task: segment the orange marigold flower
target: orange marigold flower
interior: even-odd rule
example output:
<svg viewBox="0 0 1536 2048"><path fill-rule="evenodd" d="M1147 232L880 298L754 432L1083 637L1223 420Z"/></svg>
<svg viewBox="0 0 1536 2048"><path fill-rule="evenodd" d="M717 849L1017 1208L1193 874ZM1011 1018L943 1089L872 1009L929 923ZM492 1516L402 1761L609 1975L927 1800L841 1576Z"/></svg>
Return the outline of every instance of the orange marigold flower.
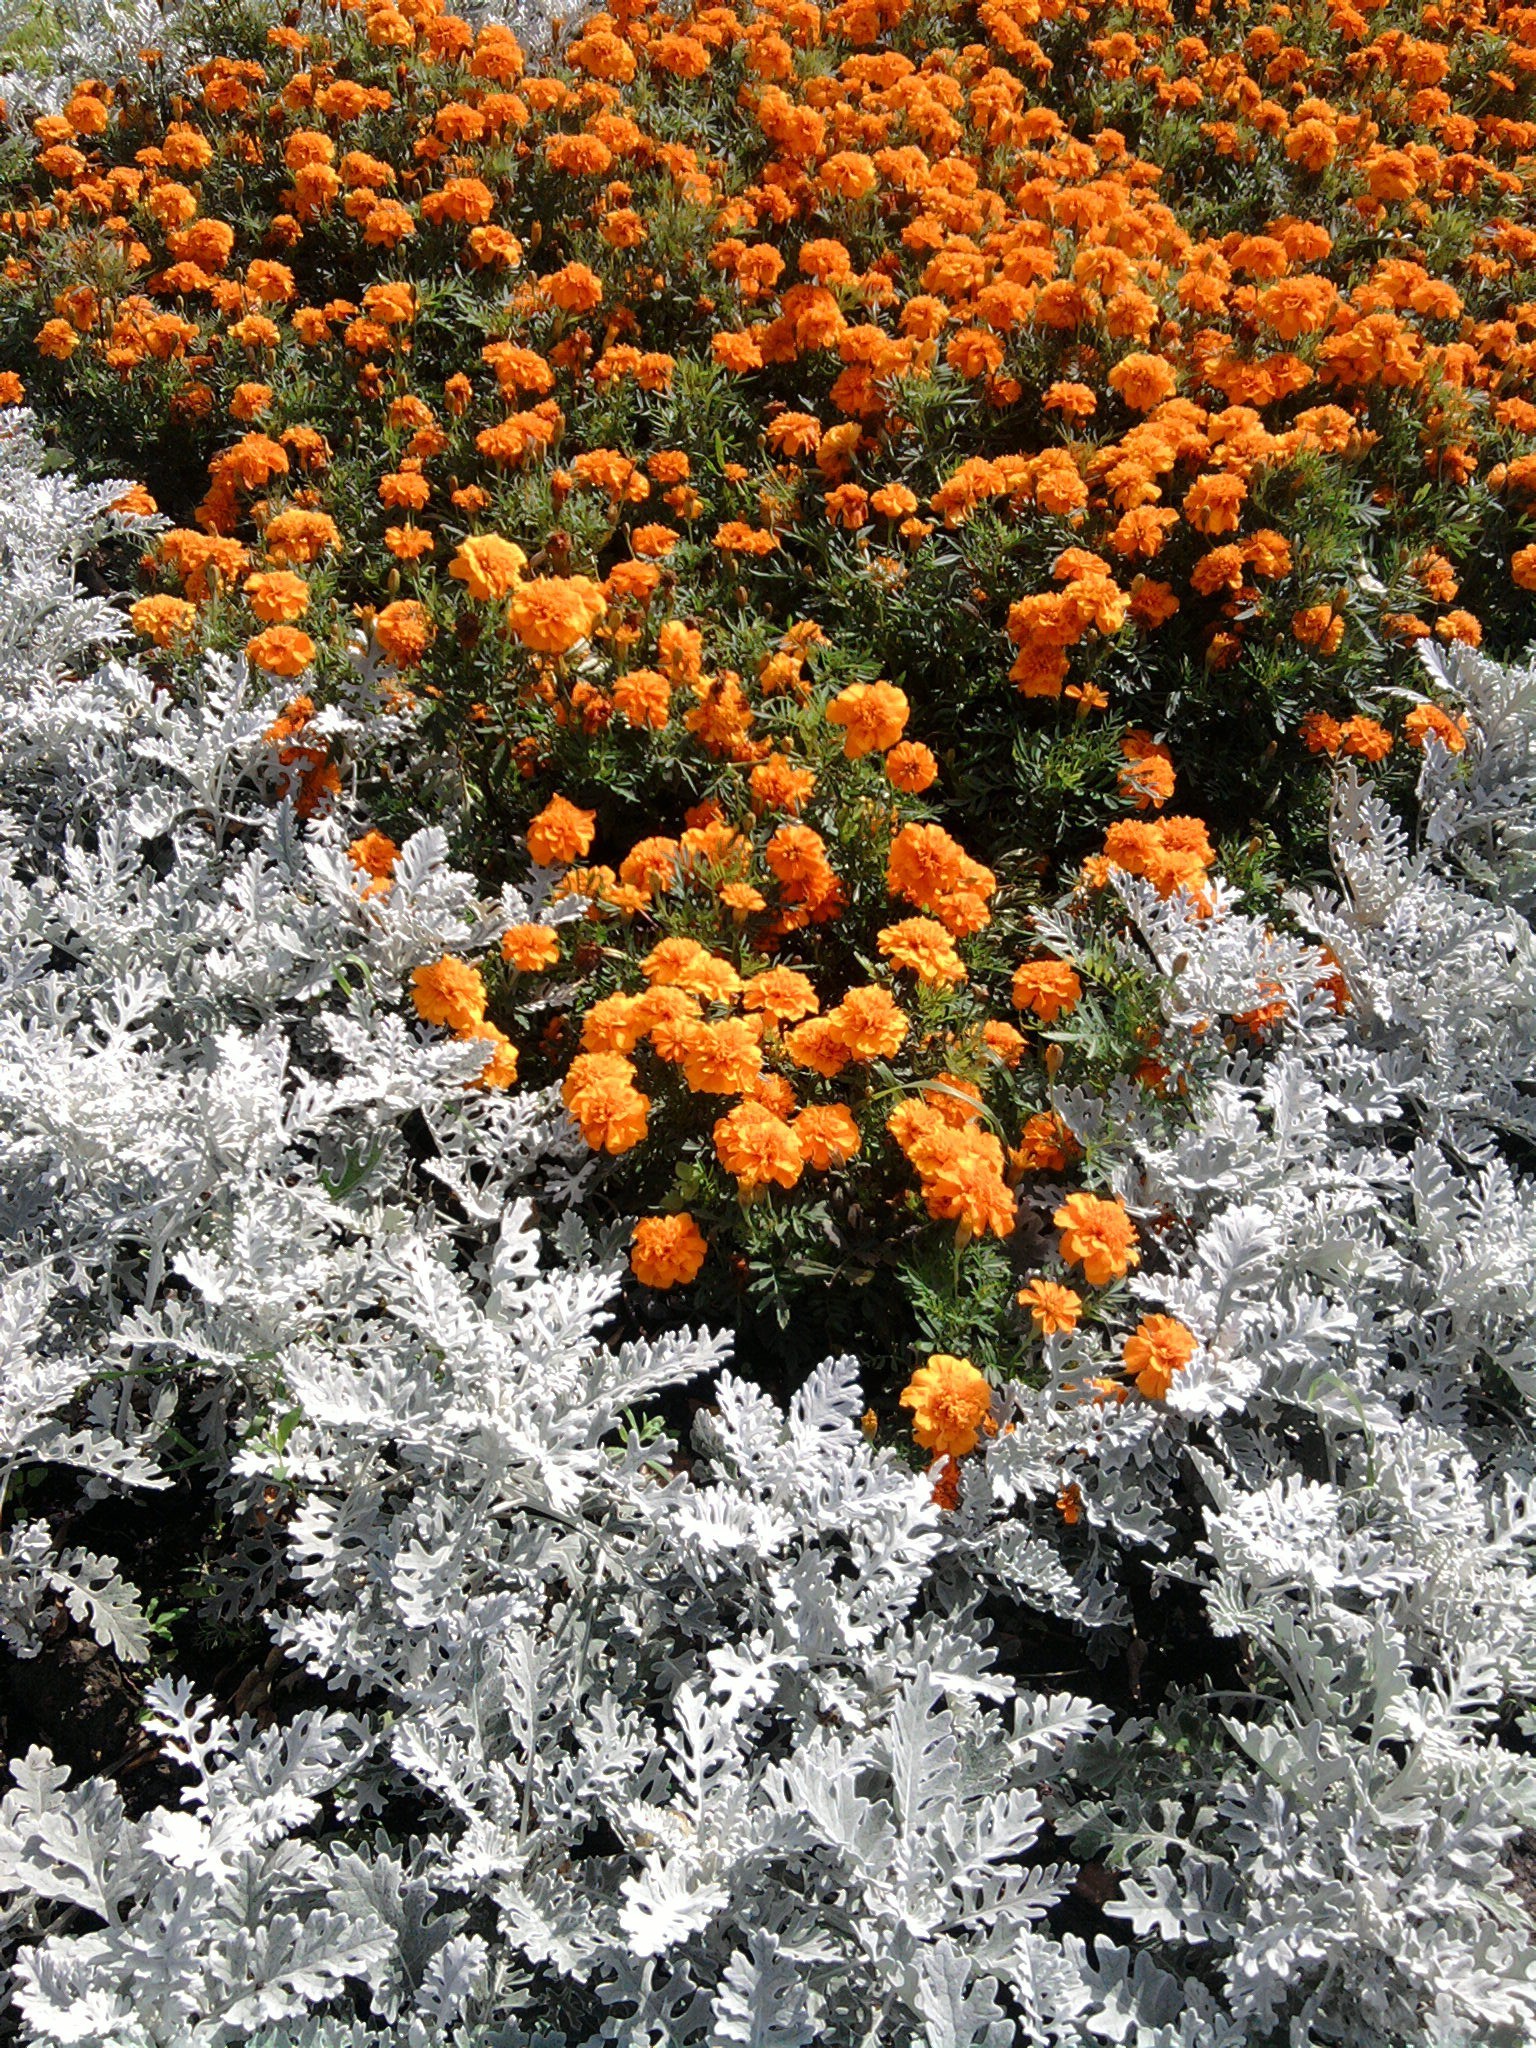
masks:
<svg viewBox="0 0 1536 2048"><path fill-rule="evenodd" d="M485 1041L490 1048L489 1056L479 1075L467 1085L478 1089L499 1090L511 1087L518 1077L518 1053L507 1035L492 1023L483 1022L460 1035L463 1039Z"/></svg>
<svg viewBox="0 0 1536 2048"><path fill-rule="evenodd" d="M1163 357L1144 353L1130 353L1109 372L1108 383L1130 409L1144 412L1153 410L1172 396L1177 386L1176 372Z"/></svg>
<svg viewBox="0 0 1536 2048"><path fill-rule="evenodd" d="M1090 1286L1105 1286L1141 1262L1135 1226L1118 1198L1105 1199L1086 1192L1075 1192L1054 1212L1053 1220L1060 1233L1060 1252L1067 1264L1080 1264Z"/></svg>
<svg viewBox="0 0 1536 2048"><path fill-rule="evenodd" d="M1185 1368L1197 1347L1197 1338L1180 1320L1162 1315L1148 1315L1140 1321L1135 1332L1126 1338L1122 1354L1126 1372L1132 1376L1139 1390L1151 1400L1165 1399L1175 1373Z"/></svg>
<svg viewBox="0 0 1536 2048"><path fill-rule="evenodd" d="M685 1211L678 1214L640 1218L634 1226L630 1259L632 1273L644 1286L664 1291L677 1284L689 1285L698 1277L708 1251L707 1242L691 1215Z"/></svg>
<svg viewBox="0 0 1536 2048"><path fill-rule="evenodd" d="M196 604L165 594L138 599L130 608L129 615L135 631L159 647L169 647L174 640L190 634L195 627L197 616Z"/></svg>
<svg viewBox="0 0 1536 2048"><path fill-rule="evenodd" d="M382 884L387 885L393 873L400 849L392 839L376 830L371 830L349 844L347 849L348 857L354 866L371 877L375 885Z"/></svg>
<svg viewBox="0 0 1536 2048"><path fill-rule="evenodd" d="M657 730L664 728L668 721L672 688L670 680L658 670L643 668L627 672L615 680L612 693L614 706L627 723L638 728Z"/></svg>
<svg viewBox="0 0 1536 2048"><path fill-rule="evenodd" d="M397 600L376 614L373 623L374 636L389 658L400 667L410 667L420 662L432 637L432 623L424 606L413 600Z"/></svg>
<svg viewBox="0 0 1536 2048"><path fill-rule="evenodd" d="M791 1126L761 1103L748 1099L715 1123L713 1134L715 1150L722 1166L736 1177L739 1189L744 1195L770 1183L789 1189L799 1181L806 1160L803 1149Z"/></svg>
<svg viewBox="0 0 1536 2048"><path fill-rule="evenodd" d="M752 1022L740 1017L728 1017L717 1022L700 1022L691 1035L683 1063L684 1080L692 1093L735 1094L744 1091L762 1070L762 1054Z"/></svg>
<svg viewBox="0 0 1536 2048"><path fill-rule="evenodd" d="M449 565L448 574L465 585L468 595L478 601L495 601L509 597L522 579L527 567L527 558L522 548L497 534L470 536L461 543Z"/></svg>
<svg viewBox="0 0 1536 2048"><path fill-rule="evenodd" d="M775 1023L793 1022L814 1015L819 1007L819 999L809 978L796 970L785 967L765 969L745 982L742 993L743 1007L749 1011L761 1011Z"/></svg>
<svg viewBox="0 0 1536 2048"><path fill-rule="evenodd" d="M662 940L640 962L640 970L651 984L681 988L712 1002L730 1002L741 990L741 979L729 962L717 958L695 940L679 936Z"/></svg>
<svg viewBox="0 0 1536 2048"><path fill-rule="evenodd" d="M846 1051L855 1059L862 1060L891 1057L907 1037L908 1019L886 989L874 984L851 989L836 1007L826 1014L826 1023L834 1028Z"/></svg>
<svg viewBox="0 0 1536 2048"><path fill-rule="evenodd" d="M526 923L510 927L502 934L501 949L503 960L519 972L536 972L552 966L558 961L560 950L558 934L555 928L541 923Z"/></svg>
<svg viewBox="0 0 1536 2048"><path fill-rule="evenodd" d="M1457 720L1435 705L1426 703L1414 707L1404 720L1404 734L1411 744L1423 750L1429 737L1433 735L1450 753L1459 753L1465 749L1468 720Z"/></svg>
<svg viewBox="0 0 1536 2048"><path fill-rule="evenodd" d="M884 928L877 935L877 948L895 967L912 971L923 984L934 986L954 986L967 979L967 971L947 930L937 921L922 917L911 917Z"/></svg>
<svg viewBox="0 0 1536 2048"><path fill-rule="evenodd" d="M312 661L316 651L315 643L306 633L289 626L278 625L267 628L247 642L245 652L250 665L271 673L286 677L298 676Z"/></svg>
<svg viewBox="0 0 1536 2048"><path fill-rule="evenodd" d="M974 1451L991 1413L992 1390L984 1375L967 1359L935 1353L915 1373L899 1397L899 1404L913 1410L912 1429L917 1444L937 1457L958 1458Z"/></svg>
<svg viewBox="0 0 1536 2048"><path fill-rule="evenodd" d="M443 955L437 962L420 965L411 973L412 999L418 1015L425 1023L445 1027L457 1033L469 1032L484 1020L487 998L485 983L478 969L457 956Z"/></svg>
<svg viewBox="0 0 1536 2048"><path fill-rule="evenodd" d="M627 1151L645 1139L650 1100L634 1086L634 1066L625 1056L612 1052L582 1052L574 1060L562 1086L562 1099L579 1126L589 1148L617 1155Z"/></svg>
<svg viewBox="0 0 1536 2048"><path fill-rule="evenodd" d="M1017 1293L1016 1300L1020 1306L1029 1310L1036 1332L1042 1336L1073 1332L1078 1325L1083 1305L1081 1296L1068 1287L1041 1277L1031 1281Z"/></svg>
<svg viewBox="0 0 1536 2048"><path fill-rule="evenodd" d="M1377 721L1359 714L1344 722L1340 729L1340 745L1343 753L1374 763L1384 758L1393 748L1393 738L1389 730Z"/></svg>
<svg viewBox="0 0 1536 2048"><path fill-rule="evenodd" d="M1022 963L1015 971L1012 986L1012 1001L1015 1007L1029 1010L1046 1025L1075 1009L1082 996L1082 986L1076 971L1066 963L1051 958Z"/></svg>
<svg viewBox="0 0 1536 2048"><path fill-rule="evenodd" d="M562 311L575 316L592 312L603 301L603 286L596 274L583 264L572 262L539 281L539 288L548 301Z"/></svg>
<svg viewBox="0 0 1536 2048"><path fill-rule="evenodd" d="M596 820L596 811L584 811L562 796L555 795L527 827L526 842L530 856L536 865L547 867L570 862L587 854L593 842Z"/></svg>
<svg viewBox="0 0 1536 2048"><path fill-rule="evenodd" d="M929 748L920 742L904 741L890 749L885 758L885 771L894 788L907 794L922 794L937 780L938 763Z"/></svg>
<svg viewBox="0 0 1536 2048"><path fill-rule="evenodd" d="M561 656L586 638L606 610L607 601L598 585L585 575L567 578L551 577L530 578L519 583L512 596L508 612L509 624L520 642L534 652Z"/></svg>
<svg viewBox="0 0 1536 2048"><path fill-rule="evenodd" d="M802 1110L795 1119L792 1128L809 1165L817 1171L826 1171L843 1165L860 1151L861 1143L858 1127L848 1110L840 1105L811 1105Z"/></svg>
<svg viewBox="0 0 1536 2048"><path fill-rule="evenodd" d="M845 688L827 707L825 716L830 723L844 728L844 753L847 758L857 759L873 751L884 751L900 739L909 715L909 702L904 692L884 680L870 684L856 683Z"/></svg>
<svg viewBox="0 0 1536 2048"><path fill-rule="evenodd" d="M1044 1110L1028 1118L1021 1133L1020 1143L1011 1157L1021 1171L1040 1171L1061 1172L1080 1152L1081 1148L1058 1112Z"/></svg>

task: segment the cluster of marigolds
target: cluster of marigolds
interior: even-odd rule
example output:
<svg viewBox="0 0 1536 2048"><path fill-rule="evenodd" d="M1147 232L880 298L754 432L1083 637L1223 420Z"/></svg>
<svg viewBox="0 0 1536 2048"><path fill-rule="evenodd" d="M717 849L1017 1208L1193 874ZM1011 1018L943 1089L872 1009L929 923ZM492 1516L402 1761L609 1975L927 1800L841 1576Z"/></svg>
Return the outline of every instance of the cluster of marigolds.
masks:
<svg viewBox="0 0 1536 2048"><path fill-rule="evenodd" d="M669 14L642 0L596 15L533 73L506 26L475 27L434 0L342 4L326 35L273 26L262 58L213 57L187 79L88 80L34 128L33 183L1 217L0 316L37 366L31 395L74 418L129 412L204 452L206 483L148 542L133 625L167 662L230 643L296 691L270 735L281 785L308 815L340 786L316 705L371 684L497 764L532 861L590 906L582 921L509 928L496 959L423 962L410 991L423 1022L486 1043L482 1087L508 1087L536 1054L592 1150L618 1158L657 1142L704 1173L710 1214L666 1198L634 1228L632 1270L651 1290L689 1285L747 1212L859 1172L910 1228L1006 1241L1027 1199L1055 1222L1059 1270L1018 1279L1028 1331L1060 1334L1140 1258L1123 1205L1069 1184L1083 1151L1055 1099L1088 969L1033 948L1011 888L956 837L927 705L813 616L828 560L874 604L941 560L976 564L968 603L1017 717L1073 730L1111 716L1121 655L1143 679L1169 648L1161 728L1122 719L1106 828L1080 886L1098 892L1116 871L1200 896L1217 854L1200 819L1174 813L1180 679L1235 673L1253 649L1285 648L1309 697L1289 737L1311 754L1382 762L1397 743L1464 745L1455 711L1421 700L1394 729L1351 699L1367 650L1483 638L1462 583L1481 575L1486 616L1518 620L1536 585L1536 302L1518 297L1536 255L1527 199L1536 165L1536 10L1464 0L1405 5L1193 9L1044 0L745 0ZM904 1391L918 1440L950 1473L988 1421L989 1383L969 1362L938 1353ZM1198 179L1181 211L1125 130L1181 132L1206 172L1291 201L1243 230L1206 231ZM1172 1318L1144 1317L1092 1399L1163 1398L1196 1340ZM1368 507L1374 576L1347 582L1319 531ZM396 847L377 831L352 847L363 895L388 891ZM654 830L626 829L612 778L645 793ZM999 533L1017 547L1020 587L987 587ZM1147 1088L1171 1085L1144 1038L1127 1060ZM925 430L937 392L957 424L947 440Z"/></svg>

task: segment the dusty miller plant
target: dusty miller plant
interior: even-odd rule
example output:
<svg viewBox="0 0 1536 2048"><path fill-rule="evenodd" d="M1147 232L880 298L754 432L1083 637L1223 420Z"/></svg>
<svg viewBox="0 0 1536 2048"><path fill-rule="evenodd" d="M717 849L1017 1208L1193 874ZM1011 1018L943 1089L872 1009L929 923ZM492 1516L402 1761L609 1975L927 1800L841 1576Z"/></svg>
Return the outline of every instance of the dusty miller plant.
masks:
<svg viewBox="0 0 1536 2048"><path fill-rule="evenodd" d="M1291 902L1290 934L1270 930L1219 889L1214 907L1125 884L1137 955L1165 975L1168 1037L1190 1056L1201 1110L1171 1144L1131 1100L1068 1104L1069 1120L1110 1159L1147 1244L1128 1308L1179 1317L1199 1343L1163 1400L1094 1398L1089 1382L1119 1362L1085 1331L1046 1341L1047 1385L1011 1393L1013 1421L969 1484L961 1517L973 1567L1036 1602L1045 1584L1040 1551L1061 1487L1078 1488L1082 1517L1055 1542L1085 1624L1122 1640L1172 1581L1195 1589L1232 1673L1230 1690L1190 1692L1094 1740L1057 1828L1079 1854L1103 1856L1125 1879L1110 1912L1140 1937L1143 1953L1122 1979L1111 2040L1183 2039L1193 1982L1217 1996L1194 2039L1301 2043L1524 2042L1536 2027L1536 1953L1511 1851L1536 1814L1530 1703L1536 1688L1536 1482L1531 1429L1536 1383L1536 1189L1527 1173L1536 1126L1536 938L1531 929L1536 674L1466 657L1437 683L1458 693L1474 719L1463 754L1430 743L1420 783L1417 837L1348 769L1337 781L1332 838L1338 889ZM1233 1022L1276 1006L1262 1047ZM1078 927L1068 909L1053 936L1070 953Z"/></svg>

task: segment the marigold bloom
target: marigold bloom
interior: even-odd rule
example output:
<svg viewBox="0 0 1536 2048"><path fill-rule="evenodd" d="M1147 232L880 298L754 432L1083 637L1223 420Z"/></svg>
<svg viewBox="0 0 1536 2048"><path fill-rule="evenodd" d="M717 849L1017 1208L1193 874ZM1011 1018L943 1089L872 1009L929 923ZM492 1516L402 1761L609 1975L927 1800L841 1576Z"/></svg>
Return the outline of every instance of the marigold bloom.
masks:
<svg viewBox="0 0 1536 2048"><path fill-rule="evenodd" d="M1146 353L1132 353L1124 357L1109 373L1108 384L1131 410L1145 412L1150 411L1171 397L1177 386L1176 372L1164 358Z"/></svg>
<svg viewBox="0 0 1536 2048"><path fill-rule="evenodd" d="M1022 1172L1061 1172L1082 1149L1058 1112L1044 1110L1029 1117L1024 1124L1019 1145L1012 1155L1013 1162Z"/></svg>
<svg viewBox="0 0 1536 2048"><path fill-rule="evenodd" d="M819 999L808 977L794 969L777 967L764 970L745 982L742 993L743 1008L749 1011L761 1011L777 1024L791 1023L815 1014L819 1007Z"/></svg>
<svg viewBox="0 0 1536 2048"><path fill-rule="evenodd" d="M934 1354L913 1375L899 1397L899 1404L913 1410L912 1428L916 1442L936 1457L959 1458L974 1450L991 1412L992 1390L984 1375L968 1360L945 1354Z"/></svg>
<svg viewBox="0 0 1536 2048"><path fill-rule="evenodd" d="M691 1215L685 1211L677 1214L640 1218L634 1226L630 1259L632 1273L644 1286L659 1290L692 1283L698 1276L708 1251L707 1242Z"/></svg>
<svg viewBox="0 0 1536 2048"><path fill-rule="evenodd" d="M598 585L585 576L567 578L551 577L530 578L520 582L512 595L508 611L509 626L523 645L540 654L563 655L587 637L606 609L607 601Z"/></svg>
<svg viewBox="0 0 1536 2048"><path fill-rule="evenodd" d="M578 1124L589 1148L619 1155L643 1141L647 1133L650 1100L634 1086L635 1068L627 1058L616 1052L582 1052L573 1061L562 1085L562 1100Z"/></svg>
<svg viewBox="0 0 1536 2048"><path fill-rule="evenodd" d="M412 999L418 1015L426 1023L445 1027L457 1033L467 1033L484 1020L487 998L484 981L478 969L457 956L443 954L437 962L420 965L411 973Z"/></svg>
<svg viewBox="0 0 1536 2048"><path fill-rule="evenodd" d="M413 666L420 662L432 637L432 622L424 607L415 600L397 600L378 612L373 621L373 633L379 645L394 663L401 667Z"/></svg>
<svg viewBox="0 0 1536 2048"><path fill-rule="evenodd" d="M1034 1280L1018 1291L1016 1299L1020 1306L1028 1309L1037 1334L1045 1336L1076 1330L1083 1306L1082 1297L1070 1288L1042 1277Z"/></svg>
<svg viewBox="0 0 1536 2048"><path fill-rule="evenodd" d="M448 574L465 585L468 595L478 601L493 601L509 597L522 578L527 567L527 556L520 547L497 534L470 536L461 543L449 565Z"/></svg>
<svg viewBox="0 0 1536 2048"><path fill-rule="evenodd" d="M354 866L371 877L375 885L388 884L399 856L399 847L392 839L376 830L371 830L349 844L347 849L348 857Z"/></svg>
<svg viewBox="0 0 1536 2048"><path fill-rule="evenodd" d="M552 966L559 960L560 949L558 933L554 927L540 923L525 923L509 927L502 935L501 950L504 962L521 972L536 972Z"/></svg>
<svg viewBox="0 0 1536 2048"><path fill-rule="evenodd" d="M938 763L928 747L919 742L903 741L890 749L885 758L885 772L893 787L907 794L919 794L927 790L938 778Z"/></svg>
<svg viewBox="0 0 1536 2048"><path fill-rule="evenodd" d="M847 687L826 707L827 722L844 728L844 755L852 760L874 751L885 751L900 739L909 715L909 704L905 693L887 682L879 681L872 684L857 683Z"/></svg>
<svg viewBox="0 0 1536 2048"><path fill-rule="evenodd" d="M710 1002L727 1002L741 990L741 979L729 962L717 958L696 941L680 936L662 940L640 962L641 971L651 984L681 988Z"/></svg>
<svg viewBox="0 0 1536 2048"><path fill-rule="evenodd" d="M628 724L642 729L661 730L668 722L672 689L671 681L658 670L643 668L626 672L615 680L612 693L615 707Z"/></svg>
<svg viewBox="0 0 1536 2048"><path fill-rule="evenodd" d="M935 920L922 917L911 917L884 928L876 935L879 952L895 967L913 972L921 983L932 986L954 986L967 979L967 971L947 930Z"/></svg>
<svg viewBox="0 0 1536 2048"><path fill-rule="evenodd" d="M500 1090L512 1087L518 1076L518 1053L506 1034L493 1024L483 1021L459 1036L467 1040L484 1041L489 1048L489 1055L479 1075L467 1085L477 1089Z"/></svg>
<svg viewBox="0 0 1536 2048"><path fill-rule="evenodd" d="M1053 1221L1061 1234L1059 1251L1069 1265L1080 1264L1090 1286L1105 1286L1140 1263L1136 1229L1119 1198L1104 1199L1087 1192L1075 1192L1054 1212Z"/></svg>
<svg viewBox="0 0 1536 2048"><path fill-rule="evenodd" d="M807 1163L819 1172L843 1165L861 1150L860 1134L852 1116L844 1106L835 1105L811 1105L801 1110L794 1120L792 1129L802 1148Z"/></svg>
<svg viewBox="0 0 1536 2048"><path fill-rule="evenodd" d="M737 1178L739 1190L745 1194L770 1183L789 1189L799 1181L806 1160L803 1149L791 1126L759 1102L747 1100L715 1123L713 1134L715 1152L722 1166Z"/></svg>
<svg viewBox="0 0 1536 2048"><path fill-rule="evenodd" d="M900 1047L908 1033L908 1018L887 991L876 984L850 989L838 1005L826 1014L825 1021L836 1033L846 1051L856 1060L891 1057Z"/></svg>
<svg viewBox="0 0 1536 2048"><path fill-rule="evenodd" d="M307 634L293 627L280 625L267 628L246 643L246 656L251 665L270 673L286 677L298 676L313 660L316 650L315 643Z"/></svg>
<svg viewBox="0 0 1536 2048"><path fill-rule="evenodd" d="M130 608L130 619L136 632L156 645L163 648L190 634L197 623L197 606L189 601L166 595L156 595L137 600Z"/></svg>
<svg viewBox="0 0 1536 2048"><path fill-rule="evenodd" d="M276 570L256 573L248 577L242 587L246 601L257 618L269 624L288 624L302 616L308 607L310 596L309 587L304 579L287 571Z"/></svg>
<svg viewBox="0 0 1536 2048"><path fill-rule="evenodd" d="M1049 1024L1075 1009L1082 996L1082 986L1076 971L1066 963L1051 958L1022 963L1015 971L1012 984L1012 1001L1015 1007L1031 1011L1042 1023Z"/></svg>
<svg viewBox="0 0 1536 2048"><path fill-rule="evenodd" d="M1133 1377L1139 1390L1149 1399L1160 1400L1165 1398L1175 1374L1187 1366L1197 1347L1197 1338L1180 1320L1163 1315L1148 1315L1140 1321L1135 1332L1126 1338L1122 1354L1126 1372Z"/></svg>
<svg viewBox="0 0 1536 2048"><path fill-rule="evenodd" d="M729 1017L716 1022L702 1022L694 1028L682 1065L686 1085L694 1093L731 1094L743 1092L762 1070L762 1055L755 1030L746 1018Z"/></svg>
<svg viewBox="0 0 1536 2048"><path fill-rule="evenodd" d="M1466 744L1466 719L1459 721L1434 705L1426 703L1414 707L1404 720L1404 733L1410 744L1422 749L1431 735L1451 753L1463 752Z"/></svg>
<svg viewBox="0 0 1536 2048"><path fill-rule="evenodd" d="M596 821L596 812L583 810L557 794L530 823L527 829L526 842L530 857L539 867L566 864L586 855L593 843Z"/></svg>

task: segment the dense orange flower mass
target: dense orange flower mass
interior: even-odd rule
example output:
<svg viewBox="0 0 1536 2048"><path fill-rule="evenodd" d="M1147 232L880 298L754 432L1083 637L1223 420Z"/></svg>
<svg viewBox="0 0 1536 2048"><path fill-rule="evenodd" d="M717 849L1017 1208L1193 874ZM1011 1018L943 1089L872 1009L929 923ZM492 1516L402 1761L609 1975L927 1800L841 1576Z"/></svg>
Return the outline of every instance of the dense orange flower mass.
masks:
<svg viewBox="0 0 1536 2048"><path fill-rule="evenodd" d="M1142 1257L1123 1206L1054 1182L1094 1154L1074 1101L1115 1084L1178 1100L1193 1042L1125 985L1126 899L1218 905L1218 860L1263 897L1314 844L1339 773L1396 786L1467 738L1453 688L1427 682L1416 647L1514 649L1536 634L1536 227L1527 224L1536 117L1529 11L1494 0L1183 11L1107 0L807 6L629 1L532 59L508 29L415 1L330 9L238 59L207 56L171 99L157 68L42 117L0 225L0 405L47 404L114 475L140 458L172 524L150 530L130 621L165 681L208 646L305 689L272 724L273 790L310 816L341 786L320 705L391 719L402 770L452 791L468 865L531 896L482 960L424 963L410 982L419 1018L488 1046L483 1086L555 1086L637 1232L631 1267L652 1288L687 1284L688 1225L759 1285L799 1259L798 1218L841 1270L897 1291L930 1253L947 1262L953 1349L986 1357L1095 1321L1091 1300ZM984 1331L971 1280L1054 1219L1062 1258ZM359 892L378 915L395 871L383 832L354 843ZM1165 1331L1130 1376L1179 1369ZM1088 936L1065 939L1049 907L1068 896Z"/></svg>

